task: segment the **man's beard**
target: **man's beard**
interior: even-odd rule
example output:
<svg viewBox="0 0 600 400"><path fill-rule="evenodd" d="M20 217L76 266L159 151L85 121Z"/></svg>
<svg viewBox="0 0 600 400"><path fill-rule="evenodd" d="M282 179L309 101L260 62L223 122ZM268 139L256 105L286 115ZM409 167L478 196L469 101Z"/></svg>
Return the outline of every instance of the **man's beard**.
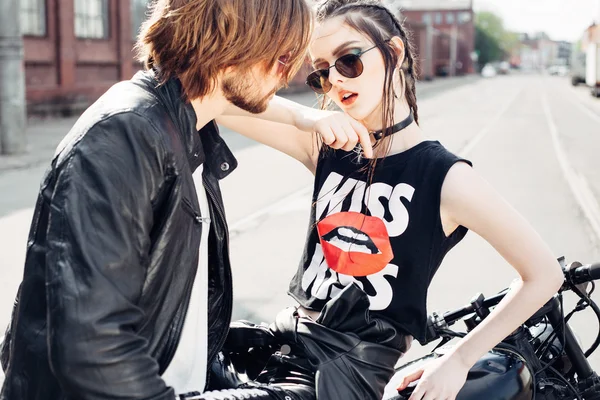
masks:
<svg viewBox="0 0 600 400"><path fill-rule="evenodd" d="M272 95L276 93L277 89L272 90L268 95L261 97L257 94L258 90L250 83L256 81L250 76L245 77L237 77L224 79L222 85L222 91L227 101L240 108L253 114L258 114L266 111L269 102Z"/></svg>

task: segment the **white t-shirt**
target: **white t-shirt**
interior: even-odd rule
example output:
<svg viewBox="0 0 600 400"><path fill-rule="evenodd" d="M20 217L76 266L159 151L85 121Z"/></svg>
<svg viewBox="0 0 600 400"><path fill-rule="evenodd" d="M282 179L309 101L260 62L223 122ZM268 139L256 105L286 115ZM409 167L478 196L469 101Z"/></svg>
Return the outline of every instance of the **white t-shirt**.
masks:
<svg viewBox="0 0 600 400"><path fill-rule="evenodd" d="M200 207L200 211L203 218L198 268L194 282L187 314L185 318L180 340L173 359L162 376L166 383L175 390L176 394L183 394L196 391L201 393L205 390L207 370L207 354L208 286L208 240L210 228L209 207L206 192L203 185L202 178L203 165L194 172L193 176Z"/></svg>

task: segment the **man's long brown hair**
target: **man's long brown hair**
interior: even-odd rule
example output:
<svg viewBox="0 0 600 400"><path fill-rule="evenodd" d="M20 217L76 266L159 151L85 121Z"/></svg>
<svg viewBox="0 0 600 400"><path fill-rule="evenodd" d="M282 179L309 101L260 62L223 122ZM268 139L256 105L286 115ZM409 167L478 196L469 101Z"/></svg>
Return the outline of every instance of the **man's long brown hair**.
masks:
<svg viewBox="0 0 600 400"><path fill-rule="evenodd" d="M201 98L214 90L219 72L228 67L233 66L243 71L261 63L267 72L282 56L285 63L283 81L285 85L299 69L304 61L312 32L312 18L311 11L305 0L155 0L151 7L151 16L142 26L137 44L138 58L148 69L158 67L161 82L176 76L181 82L187 99Z"/></svg>

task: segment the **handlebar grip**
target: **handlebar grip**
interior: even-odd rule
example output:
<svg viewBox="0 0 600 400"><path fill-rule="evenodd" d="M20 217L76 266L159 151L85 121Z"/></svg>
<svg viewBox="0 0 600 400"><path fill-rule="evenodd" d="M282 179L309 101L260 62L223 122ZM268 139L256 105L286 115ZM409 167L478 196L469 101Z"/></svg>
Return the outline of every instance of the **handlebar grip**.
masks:
<svg viewBox="0 0 600 400"><path fill-rule="evenodd" d="M592 280L600 279L600 262L596 263L595 263L589 266L589 275Z"/></svg>
<svg viewBox="0 0 600 400"><path fill-rule="evenodd" d="M454 311L448 312L443 315L443 319L445 320L447 324L451 325L453 324L458 320L474 312L473 308L470 306L466 306L462 308Z"/></svg>
<svg viewBox="0 0 600 400"><path fill-rule="evenodd" d="M569 275L571 280L575 284L580 284L592 281L600 278L600 263L595 263L593 264L583 265L576 268L570 271Z"/></svg>

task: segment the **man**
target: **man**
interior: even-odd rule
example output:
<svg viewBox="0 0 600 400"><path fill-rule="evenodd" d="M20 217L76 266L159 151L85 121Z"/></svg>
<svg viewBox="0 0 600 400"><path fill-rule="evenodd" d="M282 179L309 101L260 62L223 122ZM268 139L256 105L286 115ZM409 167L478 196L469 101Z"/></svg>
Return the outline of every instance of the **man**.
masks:
<svg viewBox="0 0 600 400"><path fill-rule="evenodd" d="M4 400L115 399L171 399L189 392L203 392L207 386L207 365L212 363L226 338L231 315L232 295L227 229L218 181L233 171L237 163L219 135L214 120L231 104L251 113L262 113L282 82L288 81L302 63L310 37L311 14L304 0L158 0L140 35L139 50L148 70L114 86L84 113L59 146L41 186L29 236L24 275L9 328L2 346L1 359L6 375L0 398Z"/></svg>

